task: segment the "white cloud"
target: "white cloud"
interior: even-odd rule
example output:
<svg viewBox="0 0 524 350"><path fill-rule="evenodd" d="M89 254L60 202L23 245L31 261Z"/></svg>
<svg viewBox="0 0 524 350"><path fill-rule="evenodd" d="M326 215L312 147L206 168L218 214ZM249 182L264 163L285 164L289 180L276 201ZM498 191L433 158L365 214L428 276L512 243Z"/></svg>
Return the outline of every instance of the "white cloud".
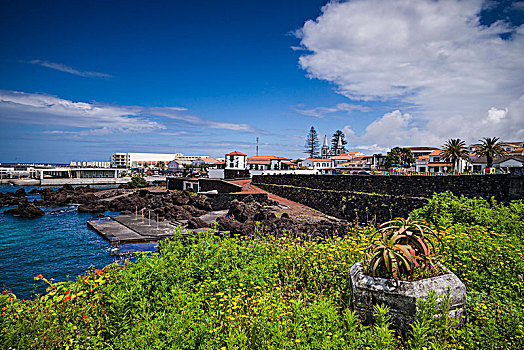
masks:
<svg viewBox="0 0 524 350"><path fill-rule="evenodd" d="M64 64L40 60L36 59L36 60L29 61L26 63L39 65L45 67L64 72L84 77L112 78L113 77L109 74L97 72L84 71L80 71L73 68Z"/></svg>
<svg viewBox="0 0 524 350"><path fill-rule="evenodd" d="M198 125L204 128L219 129L223 129L235 131L255 132L258 130L248 124L228 122L211 120L202 118L197 116L185 113L177 113L180 111L185 111L182 109L177 109L162 107L157 107L153 108L149 108L148 111L155 115L173 119L181 120L193 124Z"/></svg>
<svg viewBox="0 0 524 350"><path fill-rule="evenodd" d="M338 92L350 98L366 101L379 100L403 106L412 105L416 107L408 116L397 111L384 115L369 125L360 138L373 144L393 146L392 142L404 144L421 140L423 145L432 142L440 143L451 137L458 137L472 141L485 136L498 136L504 139L513 139L524 133L524 119L518 111L522 111L522 96L524 92L524 25L516 28L500 21L487 26L480 25L479 14L484 3L480 0L462 1L454 0L355 0L343 3L330 2L323 9L323 14L314 21L307 21L298 33L303 47L310 51L298 60L310 77L329 81L336 84ZM385 136L378 131L386 131L388 127L394 127L398 134ZM512 32L510 40L502 40L499 35Z"/></svg>
<svg viewBox="0 0 524 350"><path fill-rule="evenodd" d="M115 133L147 133L167 128L165 126L140 115L140 109L136 107L107 105L81 102L75 102L48 95L8 91L0 91L0 117L13 123L35 124L84 129L79 131L62 130L63 133L85 135L91 134L95 135ZM55 130L55 135L61 130Z"/></svg>
<svg viewBox="0 0 524 350"><path fill-rule="evenodd" d="M413 116L407 113L402 114L398 109L394 111L386 114L369 124L362 135L358 136L348 125L342 129L344 133L353 146L352 147L364 150L377 151L385 151L392 147L397 146L429 145L439 143L440 139L429 132L418 128L413 123Z"/></svg>
<svg viewBox="0 0 524 350"><path fill-rule="evenodd" d="M344 103L340 103L332 107L325 107L305 108L301 105L293 108L297 113L304 115L319 118L324 118L334 113L340 112L344 112L348 115L350 115L352 111L357 110L365 112L372 110L365 106L354 104Z"/></svg>
<svg viewBox="0 0 524 350"><path fill-rule="evenodd" d="M187 114L187 108L181 107L151 107L116 105L112 105L96 103L76 102L49 95L0 90L0 120L15 123L35 124L55 127L78 128L82 130L56 130L46 131L47 134L82 135L103 135L119 133L150 133L164 130L163 135L177 136L186 134L188 130L168 130L165 124L150 119L163 119L167 118L180 120L184 125L176 125L177 129L182 127L191 128L197 127L201 129L223 129L244 132L256 132L255 128L247 124L210 120Z"/></svg>

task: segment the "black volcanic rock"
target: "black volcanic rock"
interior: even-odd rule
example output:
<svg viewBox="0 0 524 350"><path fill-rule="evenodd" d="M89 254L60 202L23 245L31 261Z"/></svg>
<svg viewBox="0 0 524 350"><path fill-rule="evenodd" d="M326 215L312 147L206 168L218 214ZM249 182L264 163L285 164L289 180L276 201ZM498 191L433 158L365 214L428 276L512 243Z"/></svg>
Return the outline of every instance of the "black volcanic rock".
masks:
<svg viewBox="0 0 524 350"><path fill-rule="evenodd" d="M78 213L101 213L106 211L106 207L102 204L83 204L78 206Z"/></svg>
<svg viewBox="0 0 524 350"><path fill-rule="evenodd" d="M17 195L15 193L11 193L7 192L9 193L0 193L0 206L10 206L17 205L25 203L29 203L26 197Z"/></svg>
<svg viewBox="0 0 524 350"><path fill-rule="evenodd" d="M17 190L14 194L16 196L23 197L21 196L26 196L27 194L24 188L21 188Z"/></svg>
<svg viewBox="0 0 524 350"><path fill-rule="evenodd" d="M208 228L209 226L208 224L201 219L197 217L198 218L192 218L188 221L187 226L187 228L192 229Z"/></svg>
<svg viewBox="0 0 524 350"><path fill-rule="evenodd" d="M33 204L27 202L27 203L20 204L15 208L14 208L4 211L4 214L9 214L15 216L23 217L28 218L34 218L39 217L45 215L45 212L38 207Z"/></svg>

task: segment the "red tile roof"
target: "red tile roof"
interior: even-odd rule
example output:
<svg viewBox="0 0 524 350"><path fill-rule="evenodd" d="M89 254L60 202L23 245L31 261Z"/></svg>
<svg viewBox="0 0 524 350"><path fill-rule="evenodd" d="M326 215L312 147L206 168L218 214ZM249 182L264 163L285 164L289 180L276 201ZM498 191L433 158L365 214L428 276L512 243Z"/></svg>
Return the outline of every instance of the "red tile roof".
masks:
<svg viewBox="0 0 524 350"><path fill-rule="evenodd" d="M289 160L291 159L283 157L275 156L253 156L246 158L249 160Z"/></svg>
<svg viewBox="0 0 524 350"><path fill-rule="evenodd" d="M437 149L433 151L429 154L431 156L440 155L442 151L443 150Z"/></svg>
<svg viewBox="0 0 524 350"><path fill-rule="evenodd" d="M333 162L329 159L321 159L310 158L306 159L314 162Z"/></svg>
<svg viewBox="0 0 524 350"><path fill-rule="evenodd" d="M244 154L238 151L235 151L231 152L225 155L228 155L226 156L235 155L246 156L246 154Z"/></svg>
<svg viewBox="0 0 524 350"><path fill-rule="evenodd" d="M272 162L269 160L249 160L248 159L247 164L253 164L264 165L268 165Z"/></svg>
<svg viewBox="0 0 524 350"><path fill-rule="evenodd" d="M422 146L418 146L416 147L405 147L408 149L412 151L429 151L436 150L439 148L433 147Z"/></svg>
<svg viewBox="0 0 524 350"><path fill-rule="evenodd" d="M345 153L340 154L342 155L348 155L363 154L360 152L347 152Z"/></svg>
<svg viewBox="0 0 524 350"><path fill-rule="evenodd" d="M353 159L353 156L349 155L340 155L338 156L334 156L330 157L330 159L337 160L349 160Z"/></svg>

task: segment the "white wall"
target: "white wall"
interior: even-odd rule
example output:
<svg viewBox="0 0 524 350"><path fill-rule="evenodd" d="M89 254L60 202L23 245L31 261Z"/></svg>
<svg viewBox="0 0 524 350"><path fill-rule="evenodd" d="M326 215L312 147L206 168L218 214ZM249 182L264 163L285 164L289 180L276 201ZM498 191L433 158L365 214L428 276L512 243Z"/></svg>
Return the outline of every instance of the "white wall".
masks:
<svg viewBox="0 0 524 350"><path fill-rule="evenodd" d="M208 169L208 177L212 179L224 179L224 170L222 169Z"/></svg>

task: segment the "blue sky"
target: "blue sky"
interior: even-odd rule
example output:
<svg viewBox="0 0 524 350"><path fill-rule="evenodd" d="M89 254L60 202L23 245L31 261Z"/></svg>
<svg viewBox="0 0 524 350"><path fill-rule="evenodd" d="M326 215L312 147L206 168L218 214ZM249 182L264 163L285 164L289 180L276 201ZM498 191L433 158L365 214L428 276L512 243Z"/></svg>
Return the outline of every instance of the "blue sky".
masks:
<svg viewBox="0 0 524 350"><path fill-rule="evenodd" d="M357 0L346 2L290 1L121 1L50 2L32 1L0 1L0 162L68 162L72 160L107 160L113 152L195 153L219 156L236 149L252 156L255 152L256 138L260 138L260 153L296 157L303 156L304 138L312 124L321 135L344 129L351 150L372 154L397 145L440 145L451 136L472 142L482 137L497 136L507 140L524 140L524 3L520 1L501 1Z"/></svg>

